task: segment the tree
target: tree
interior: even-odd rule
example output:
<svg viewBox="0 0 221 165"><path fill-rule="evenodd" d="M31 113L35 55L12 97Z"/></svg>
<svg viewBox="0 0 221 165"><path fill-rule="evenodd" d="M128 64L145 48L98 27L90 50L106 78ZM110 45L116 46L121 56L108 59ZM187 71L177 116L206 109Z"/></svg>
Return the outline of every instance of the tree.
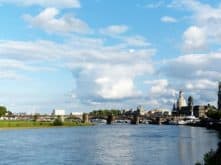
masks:
<svg viewBox="0 0 221 165"><path fill-rule="evenodd" d="M3 106L0 106L0 117L5 116L5 115L7 112L7 108Z"/></svg>
<svg viewBox="0 0 221 165"><path fill-rule="evenodd" d="M36 121L39 119L40 116L41 115L36 113L33 117L33 120Z"/></svg>
<svg viewBox="0 0 221 165"><path fill-rule="evenodd" d="M214 119L218 120L221 119L221 111L213 110L210 109L207 113L207 116L213 119Z"/></svg>
<svg viewBox="0 0 221 165"><path fill-rule="evenodd" d="M53 125L56 126L62 126L64 124L62 120L62 117L60 116L56 116L58 117L54 120Z"/></svg>

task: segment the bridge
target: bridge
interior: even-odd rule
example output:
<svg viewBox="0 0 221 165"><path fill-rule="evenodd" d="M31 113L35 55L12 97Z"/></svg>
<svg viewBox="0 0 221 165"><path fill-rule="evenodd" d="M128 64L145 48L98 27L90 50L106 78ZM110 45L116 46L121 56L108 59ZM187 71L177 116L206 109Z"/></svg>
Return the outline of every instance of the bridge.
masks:
<svg viewBox="0 0 221 165"><path fill-rule="evenodd" d="M110 115L104 116L96 116L88 115L89 120L97 119L101 119L106 120L107 125L108 124L111 124L115 122L113 121L128 120L129 120L131 124L139 124L139 122L145 120L145 117L137 115L132 115L128 116L124 115L119 115L115 116L111 114Z"/></svg>

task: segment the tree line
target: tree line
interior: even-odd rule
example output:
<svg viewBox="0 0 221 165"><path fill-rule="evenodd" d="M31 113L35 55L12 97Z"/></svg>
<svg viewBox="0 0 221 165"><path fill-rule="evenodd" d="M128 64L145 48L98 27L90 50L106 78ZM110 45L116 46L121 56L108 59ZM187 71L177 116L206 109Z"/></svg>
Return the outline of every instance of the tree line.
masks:
<svg viewBox="0 0 221 165"><path fill-rule="evenodd" d="M88 114L90 115L98 117L105 117L109 115L113 115L116 116L121 115L121 111L120 110L112 109L111 110L105 109L102 109L98 110L94 110Z"/></svg>
<svg viewBox="0 0 221 165"><path fill-rule="evenodd" d="M4 106L0 106L0 117L5 116L7 114L8 115L12 115L12 112L8 111L6 107Z"/></svg>

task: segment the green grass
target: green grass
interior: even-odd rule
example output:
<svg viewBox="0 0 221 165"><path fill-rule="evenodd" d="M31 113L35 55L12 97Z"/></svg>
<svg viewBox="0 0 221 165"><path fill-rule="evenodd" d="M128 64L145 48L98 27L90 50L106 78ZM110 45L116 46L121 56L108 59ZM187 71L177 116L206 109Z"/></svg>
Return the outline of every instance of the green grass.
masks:
<svg viewBox="0 0 221 165"><path fill-rule="evenodd" d="M35 128L42 127L55 127L52 122L47 122L31 121L12 121L2 120L4 121L0 121L0 128L26 128L37 127ZM64 122L62 126L70 127L75 126L87 126L91 125L90 123L86 123L74 122Z"/></svg>

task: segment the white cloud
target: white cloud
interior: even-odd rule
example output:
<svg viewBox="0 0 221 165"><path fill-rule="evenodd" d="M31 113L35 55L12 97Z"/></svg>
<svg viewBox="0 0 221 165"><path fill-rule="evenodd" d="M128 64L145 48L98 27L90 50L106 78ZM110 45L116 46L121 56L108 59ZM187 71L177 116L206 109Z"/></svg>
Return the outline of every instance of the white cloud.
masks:
<svg viewBox="0 0 221 165"><path fill-rule="evenodd" d="M197 48L202 48L202 46L206 46L203 44L211 44L215 43L217 44L221 44L221 32L220 28L221 24L221 6L217 5L216 7L210 5L196 0L187 0L189 1L183 0L174 0L172 4L169 6L184 9L189 11L192 12L192 16L190 17L193 24L192 26L187 29L187 31L194 27L195 27L198 32L197 33L196 40L199 36L199 41L197 40L195 45L193 46L194 50ZM195 41L195 39L191 40L190 41L190 42ZM195 43L191 44L192 45Z"/></svg>
<svg viewBox="0 0 221 165"><path fill-rule="evenodd" d="M217 73L221 72L220 62L221 60L221 55L220 51L215 53L205 54L189 54L172 59L165 62L165 67L162 68L162 70L167 76L171 77L171 76L176 78L183 79L195 78L206 77L209 79L214 79L214 77L216 81L220 78L218 73L216 78L213 73Z"/></svg>
<svg viewBox="0 0 221 165"><path fill-rule="evenodd" d="M216 89L217 87L217 83L213 81L205 79L198 79L200 80L188 81L186 84L186 88L190 90L203 90Z"/></svg>
<svg viewBox="0 0 221 165"><path fill-rule="evenodd" d="M201 50L205 49L206 45L206 34L204 30L196 26L192 26L190 27L185 31L183 35L184 45L183 47L184 51L188 52L189 51Z"/></svg>
<svg viewBox="0 0 221 165"><path fill-rule="evenodd" d="M169 16L165 16L161 17L161 22L168 23L176 23L178 21L174 18Z"/></svg>
<svg viewBox="0 0 221 165"><path fill-rule="evenodd" d="M59 10L58 10L55 8L46 8L40 13L36 16L32 16L27 14L23 16L24 20L29 23L31 27L37 27L42 29L49 33L58 33L62 34L73 33L83 33L83 34L92 32L91 31L91 30L87 24L81 20L75 17L76 16L64 15L59 17Z"/></svg>
<svg viewBox="0 0 221 165"><path fill-rule="evenodd" d="M81 38L74 38L67 42L58 44L58 43L47 41L24 42L18 41L0 41L0 58L12 59L21 62L16 63L16 67L20 67L28 71L34 69L28 65L34 63L41 64L46 62L50 67L65 67L70 69L73 73L76 85L75 83L76 88L74 92L79 100L86 103L99 102L104 102L135 98L139 96L140 92L135 83L136 76L149 75L155 72L151 58L155 51L153 48L137 48L130 52L131 47L124 42L118 45L106 46L103 40L92 38L79 37ZM57 62L60 61L58 65L51 65ZM44 67L45 65L40 66Z"/></svg>
<svg viewBox="0 0 221 165"><path fill-rule="evenodd" d="M176 91L170 87L170 85L168 79L158 79L156 80L146 80L144 83L150 86L149 89L148 94L151 95L152 98L157 98L161 97L165 99L169 96L169 98L170 98L175 95Z"/></svg>
<svg viewBox="0 0 221 165"><path fill-rule="evenodd" d="M48 7L65 8L78 8L80 7L80 3L79 0L0 0L0 4L7 3L9 4L10 3L19 5L24 6L33 6L35 5L44 7Z"/></svg>
<svg viewBox="0 0 221 165"><path fill-rule="evenodd" d="M179 90L181 89L185 91L187 95L191 95L194 97L196 104L207 104L209 103L214 104L217 99L217 84L221 79L221 73L220 75L221 69L220 65L221 57L221 52L212 52L208 54L189 54L177 57L166 61L162 64L163 66L159 71L161 75L166 76L171 85L174 89Z"/></svg>
<svg viewBox="0 0 221 165"><path fill-rule="evenodd" d="M100 29L100 33L108 35L117 35L127 32L128 28L129 30L128 26L124 25L113 25L109 26L105 28Z"/></svg>
<svg viewBox="0 0 221 165"><path fill-rule="evenodd" d="M129 97L133 97L137 95L139 95L138 94L135 89L133 80L132 79L122 78L118 78L114 79L114 77L104 78L102 77L95 80L95 82L100 86L100 90L98 90L97 94L103 98L106 99L120 99Z"/></svg>

